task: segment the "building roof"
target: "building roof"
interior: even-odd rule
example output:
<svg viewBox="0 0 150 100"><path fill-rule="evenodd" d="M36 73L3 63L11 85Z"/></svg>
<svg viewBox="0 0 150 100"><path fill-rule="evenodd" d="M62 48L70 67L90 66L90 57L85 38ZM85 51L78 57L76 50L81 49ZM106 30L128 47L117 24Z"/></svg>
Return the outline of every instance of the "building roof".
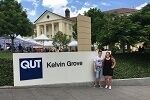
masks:
<svg viewBox="0 0 150 100"><path fill-rule="evenodd" d="M54 13L50 11L46 10L38 19L33 22L35 23L47 12L51 13L55 15L63 18L64 19L66 19L70 21L75 21L70 18L67 18L58 14Z"/></svg>
<svg viewBox="0 0 150 100"><path fill-rule="evenodd" d="M120 14L133 13L137 11L136 9L126 8L118 8L120 9L115 9L107 11L104 12L107 13L115 13Z"/></svg>

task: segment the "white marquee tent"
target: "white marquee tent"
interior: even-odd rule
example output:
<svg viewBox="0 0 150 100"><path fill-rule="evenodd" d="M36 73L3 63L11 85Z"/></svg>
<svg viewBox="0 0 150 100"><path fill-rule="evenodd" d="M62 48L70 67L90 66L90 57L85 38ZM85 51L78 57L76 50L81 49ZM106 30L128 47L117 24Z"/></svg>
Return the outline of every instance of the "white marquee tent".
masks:
<svg viewBox="0 0 150 100"><path fill-rule="evenodd" d="M15 44L18 45L20 44L25 47L30 46L39 45L43 45L39 43L32 39L28 38L24 39L26 38L23 38L19 35L18 35L15 40Z"/></svg>
<svg viewBox="0 0 150 100"><path fill-rule="evenodd" d="M42 34L40 35L35 38L34 39L34 40L39 41L49 41L50 40L46 35Z"/></svg>
<svg viewBox="0 0 150 100"><path fill-rule="evenodd" d="M53 45L53 41L44 41L44 47L52 47Z"/></svg>
<svg viewBox="0 0 150 100"><path fill-rule="evenodd" d="M77 46L78 44L78 42L74 40L72 41L67 45L70 46Z"/></svg>

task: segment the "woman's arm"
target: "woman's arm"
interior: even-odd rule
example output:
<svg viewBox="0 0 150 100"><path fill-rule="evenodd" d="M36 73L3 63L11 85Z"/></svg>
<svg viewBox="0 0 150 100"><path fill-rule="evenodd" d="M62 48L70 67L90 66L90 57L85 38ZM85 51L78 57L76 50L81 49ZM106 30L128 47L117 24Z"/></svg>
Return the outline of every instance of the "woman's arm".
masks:
<svg viewBox="0 0 150 100"><path fill-rule="evenodd" d="M113 63L112 67L113 69L116 65L116 62L114 58L111 58Z"/></svg>
<svg viewBox="0 0 150 100"><path fill-rule="evenodd" d="M96 72L96 65L94 60L93 63L93 71Z"/></svg>

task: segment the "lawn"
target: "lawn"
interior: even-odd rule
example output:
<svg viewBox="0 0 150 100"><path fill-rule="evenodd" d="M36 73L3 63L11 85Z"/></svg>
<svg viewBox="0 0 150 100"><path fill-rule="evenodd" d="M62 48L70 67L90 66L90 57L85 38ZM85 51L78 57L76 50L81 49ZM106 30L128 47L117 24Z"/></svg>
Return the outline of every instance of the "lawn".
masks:
<svg viewBox="0 0 150 100"><path fill-rule="evenodd" d="M133 53L131 54L117 54L113 55L115 58L117 63L116 67L114 71L114 76L112 76L116 79L133 78L139 78L146 77L150 77L150 53L137 54ZM12 53L8 52L0 52L0 64L1 62L0 67L0 86L7 85L13 85L13 70L12 57Z"/></svg>

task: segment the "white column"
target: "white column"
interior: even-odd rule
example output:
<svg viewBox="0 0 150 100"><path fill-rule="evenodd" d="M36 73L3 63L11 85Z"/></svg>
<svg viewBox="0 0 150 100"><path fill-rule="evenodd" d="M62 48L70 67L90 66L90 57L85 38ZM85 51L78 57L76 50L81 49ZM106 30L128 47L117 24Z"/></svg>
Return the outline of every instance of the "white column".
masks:
<svg viewBox="0 0 150 100"><path fill-rule="evenodd" d="M44 33L47 37L46 27L46 24L44 24Z"/></svg>
<svg viewBox="0 0 150 100"><path fill-rule="evenodd" d="M55 34L54 33L54 23L52 23L52 38L53 38Z"/></svg>
<svg viewBox="0 0 150 100"><path fill-rule="evenodd" d="M61 22L59 22L59 31L63 32L63 23Z"/></svg>
<svg viewBox="0 0 150 100"><path fill-rule="evenodd" d="M66 33L65 34L69 35L69 25L70 24L66 23Z"/></svg>
<svg viewBox="0 0 150 100"><path fill-rule="evenodd" d="M36 35L39 36L40 34L40 26L38 25L36 25Z"/></svg>

